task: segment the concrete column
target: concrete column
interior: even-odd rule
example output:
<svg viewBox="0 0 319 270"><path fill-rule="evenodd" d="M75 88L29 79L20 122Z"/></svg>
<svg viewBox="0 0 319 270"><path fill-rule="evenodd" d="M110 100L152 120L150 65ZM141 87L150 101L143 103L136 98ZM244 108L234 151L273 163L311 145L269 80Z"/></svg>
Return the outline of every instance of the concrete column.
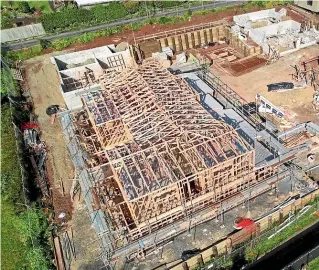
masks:
<svg viewBox="0 0 319 270"><path fill-rule="evenodd" d="M225 37L226 35L225 26L220 26L219 29L219 38Z"/></svg>
<svg viewBox="0 0 319 270"><path fill-rule="evenodd" d="M143 59L142 56L139 45L138 44L135 48L135 50L137 54L138 59L141 60Z"/></svg>
<svg viewBox="0 0 319 270"><path fill-rule="evenodd" d="M216 246L213 246L212 249L212 256L214 256L216 258L218 255L218 250Z"/></svg>

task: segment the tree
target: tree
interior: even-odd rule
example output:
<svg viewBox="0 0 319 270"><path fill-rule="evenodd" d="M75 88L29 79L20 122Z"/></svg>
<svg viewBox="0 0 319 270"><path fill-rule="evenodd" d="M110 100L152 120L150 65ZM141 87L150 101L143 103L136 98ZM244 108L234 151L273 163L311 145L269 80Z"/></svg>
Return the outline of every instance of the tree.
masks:
<svg viewBox="0 0 319 270"><path fill-rule="evenodd" d="M49 40L45 39L40 39L40 45L42 49L48 49L46 48L50 47L51 43Z"/></svg>
<svg viewBox="0 0 319 270"><path fill-rule="evenodd" d="M140 7L140 2L138 1L126 1L128 2L124 2L124 5L128 13L133 14L138 12Z"/></svg>
<svg viewBox="0 0 319 270"><path fill-rule="evenodd" d="M32 11L28 3L29 2L23 1L19 2L18 3L18 10L23 13L31 13Z"/></svg>

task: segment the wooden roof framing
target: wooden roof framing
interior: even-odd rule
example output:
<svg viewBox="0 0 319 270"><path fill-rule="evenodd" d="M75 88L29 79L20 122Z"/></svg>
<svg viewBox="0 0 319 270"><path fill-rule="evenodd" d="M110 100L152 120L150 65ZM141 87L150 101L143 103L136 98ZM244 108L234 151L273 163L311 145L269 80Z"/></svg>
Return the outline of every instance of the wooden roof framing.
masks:
<svg viewBox="0 0 319 270"><path fill-rule="evenodd" d="M135 200L157 190L164 188L168 185L196 175L225 161L242 155L251 150L249 146L237 133L231 126L220 120L214 119L202 106L198 100L198 96L183 79L173 76L157 62L150 59L137 68L127 69L113 76L101 78L101 90L88 95L98 97L94 102L86 96L83 100L86 110L88 121L94 128L90 128L90 136L80 130L87 127L78 125L80 136L89 138L84 140L86 144L92 144L92 138L102 141L96 127L102 128L116 118L126 127L129 134L121 141L117 140L115 144L101 149L99 142L87 147L93 157L97 160L94 164L112 166L124 190L128 200ZM118 139L118 134L110 129L111 136Z"/></svg>

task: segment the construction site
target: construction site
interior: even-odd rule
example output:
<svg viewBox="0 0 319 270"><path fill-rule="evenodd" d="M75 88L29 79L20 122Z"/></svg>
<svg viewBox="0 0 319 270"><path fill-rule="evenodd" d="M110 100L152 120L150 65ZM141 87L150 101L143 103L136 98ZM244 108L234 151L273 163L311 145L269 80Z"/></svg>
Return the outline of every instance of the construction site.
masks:
<svg viewBox="0 0 319 270"><path fill-rule="evenodd" d="M296 194L312 199L318 188L319 144L319 129L317 116L319 108L319 22L300 10L289 7L265 10L229 17L221 20L145 35L136 35L130 40L119 39L113 44L86 50L54 54L26 63L26 76L41 126L43 138L51 148L47 153L52 171L51 182L60 179L54 187L70 195L74 209L65 210L67 203L61 203L57 213L70 212L70 226L75 232L74 244L65 244L60 240L64 269L79 269L79 265L87 265L89 261L97 260L108 269L176 269L194 269L204 261L191 264L180 258L183 250L198 248L202 251L209 247L213 257L229 252L238 241L229 242L220 250L215 243L230 233L236 216L245 216L256 220L267 215L277 205ZM56 111L51 114L50 125L43 111L54 104ZM74 250L91 255L85 262L74 255ZM214 237L209 238L200 231L213 233ZM46 95L42 95L42 87L48 89Z"/></svg>

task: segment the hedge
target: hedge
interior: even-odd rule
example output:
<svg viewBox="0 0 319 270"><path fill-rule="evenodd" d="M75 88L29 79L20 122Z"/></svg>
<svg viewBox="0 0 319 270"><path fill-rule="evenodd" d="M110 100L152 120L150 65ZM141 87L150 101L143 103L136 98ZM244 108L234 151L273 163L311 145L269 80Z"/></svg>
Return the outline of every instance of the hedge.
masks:
<svg viewBox="0 0 319 270"><path fill-rule="evenodd" d="M132 15L146 15L146 5L149 11L154 10L159 8L163 9L185 4L181 1L148 1L146 4L141 2L119 2L115 1L105 5L96 5L89 9L76 8L72 6L50 14L43 14L40 18L40 22L42 22L44 28L47 32L51 33L78 28L82 26L87 26L110 22L134 16Z"/></svg>

